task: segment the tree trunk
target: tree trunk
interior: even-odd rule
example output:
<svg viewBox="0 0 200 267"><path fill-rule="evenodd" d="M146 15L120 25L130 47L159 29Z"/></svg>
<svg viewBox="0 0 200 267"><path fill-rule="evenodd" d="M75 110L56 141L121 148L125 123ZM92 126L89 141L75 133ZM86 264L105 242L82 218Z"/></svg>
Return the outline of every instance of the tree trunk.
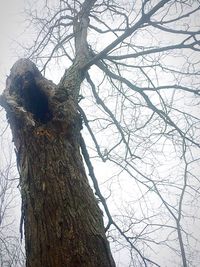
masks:
<svg viewBox="0 0 200 267"><path fill-rule="evenodd" d="M24 59L15 63L7 80L7 85L1 98L0 104L5 108L11 128L16 149L18 169L19 169L22 201L22 217L24 221L25 237L25 245L27 261L26 267L91 267L102 267L115 266L105 235L102 214L88 182L80 152L80 140L81 120L77 110L77 101L70 92L69 88L80 86L81 79L77 74L72 77L69 72L65 74L65 82L57 86L43 77L32 62ZM61 90L64 85L66 90Z"/></svg>

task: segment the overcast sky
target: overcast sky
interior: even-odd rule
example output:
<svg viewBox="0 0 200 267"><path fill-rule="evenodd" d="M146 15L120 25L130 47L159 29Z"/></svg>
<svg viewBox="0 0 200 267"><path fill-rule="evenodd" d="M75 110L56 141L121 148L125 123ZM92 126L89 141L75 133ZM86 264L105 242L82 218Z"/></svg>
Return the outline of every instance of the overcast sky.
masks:
<svg viewBox="0 0 200 267"><path fill-rule="evenodd" d="M9 73L9 69L11 68L17 57L18 56L14 52L14 47L16 47L16 45L15 41L19 41L22 36L23 28L23 16L22 12L24 5L24 0L0 0L0 40L1 38L0 45L0 84L1 88L0 89L1 93L4 88L5 82L5 75Z"/></svg>

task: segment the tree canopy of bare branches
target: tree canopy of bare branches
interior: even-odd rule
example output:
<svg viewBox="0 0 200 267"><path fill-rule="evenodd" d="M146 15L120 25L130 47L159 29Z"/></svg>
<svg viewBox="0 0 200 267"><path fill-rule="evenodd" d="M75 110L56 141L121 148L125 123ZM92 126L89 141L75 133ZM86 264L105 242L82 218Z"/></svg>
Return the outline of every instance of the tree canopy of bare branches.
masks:
<svg viewBox="0 0 200 267"><path fill-rule="evenodd" d="M36 31L33 46L23 47L27 57L34 61L48 77L58 76L61 69L66 70L58 85L58 96L67 91L72 97L82 118L83 124L82 136L80 142L83 154L94 189L104 213L106 233L111 243L112 251L119 266L162 266L166 260L169 266L197 266L200 262L198 246L200 241L199 230L199 196L200 183L198 170L200 142L199 98L200 92L199 78L200 74L200 25L199 21L200 9L200 2L191 0L132 1L128 0L71 0L31 2L27 7L27 21ZM120 253L125 256L125 264L120 257ZM99 167L94 170L93 165Z"/></svg>

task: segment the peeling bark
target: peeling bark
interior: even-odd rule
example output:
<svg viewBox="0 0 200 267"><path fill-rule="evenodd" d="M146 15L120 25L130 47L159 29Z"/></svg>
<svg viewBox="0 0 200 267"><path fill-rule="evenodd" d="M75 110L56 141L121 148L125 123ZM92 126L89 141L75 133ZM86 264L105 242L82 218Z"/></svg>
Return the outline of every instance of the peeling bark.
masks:
<svg viewBox="0 0 200 267"><path fill-rule="evenodd" d="M88 182L80 152L80 140L81 120L77 108L77 93L83 78L81 74L74 73L72 68L68 70L58 86L44 78L33 63L29 60L23 59L15 63L7 80L6 88L0 99L0 104L5 108L12 132L17 156L17 162L20 175L20 182L22 202L22 217L24 221L27 267L65 267L75 267L79 266L86 267L102 267L115 266L105 235L102 214ZM41 101L46 107L36 105L36 101ZM39 93L31 93L34 88Z"/></svg>

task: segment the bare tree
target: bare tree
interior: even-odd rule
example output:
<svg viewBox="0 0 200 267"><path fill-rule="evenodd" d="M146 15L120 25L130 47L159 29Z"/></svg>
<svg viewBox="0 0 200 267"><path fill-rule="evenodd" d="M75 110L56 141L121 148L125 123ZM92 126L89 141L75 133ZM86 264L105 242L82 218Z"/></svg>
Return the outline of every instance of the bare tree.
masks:
<svg viewBox="0 0 200 267"><path fill-rule="evenodd" d="M163 265L154 253L168 247L167 252L173 254L171 265L196 266L195 249L200 241L189 227L192 223L196 226L199 219L198 213L199 203L199 177L196 169L199 159L199 63L200 35L198 19L200 8L199 1L181 1L173 0L151 1L126 1L114 0L100 1L90 0L80 1L60 0L59 4L52 1L35 2L28 17L38 32L32 47L28 49L28 55L42 70L49 74L58 71L60 66L66 70L58 85L46 80L30 60L20 60L13 67L0 102L7 112L17 151L17 158L21 179L22 201L22 217L25 223L25 237L27 260L27 266L114 266L104 232L101 212L88 184L79 150L80 148L93 182L94 190L106 214L105 222L107 235L115 244L113 251L123 251L130 256L126 266L156 266ZM113 170L109 177L101 178L102 185L100 190L91 161L99 158ZM83 121L84 137L91 146L87 147L80 133ZM97 177L101 176L98 170Z"/></svg>

